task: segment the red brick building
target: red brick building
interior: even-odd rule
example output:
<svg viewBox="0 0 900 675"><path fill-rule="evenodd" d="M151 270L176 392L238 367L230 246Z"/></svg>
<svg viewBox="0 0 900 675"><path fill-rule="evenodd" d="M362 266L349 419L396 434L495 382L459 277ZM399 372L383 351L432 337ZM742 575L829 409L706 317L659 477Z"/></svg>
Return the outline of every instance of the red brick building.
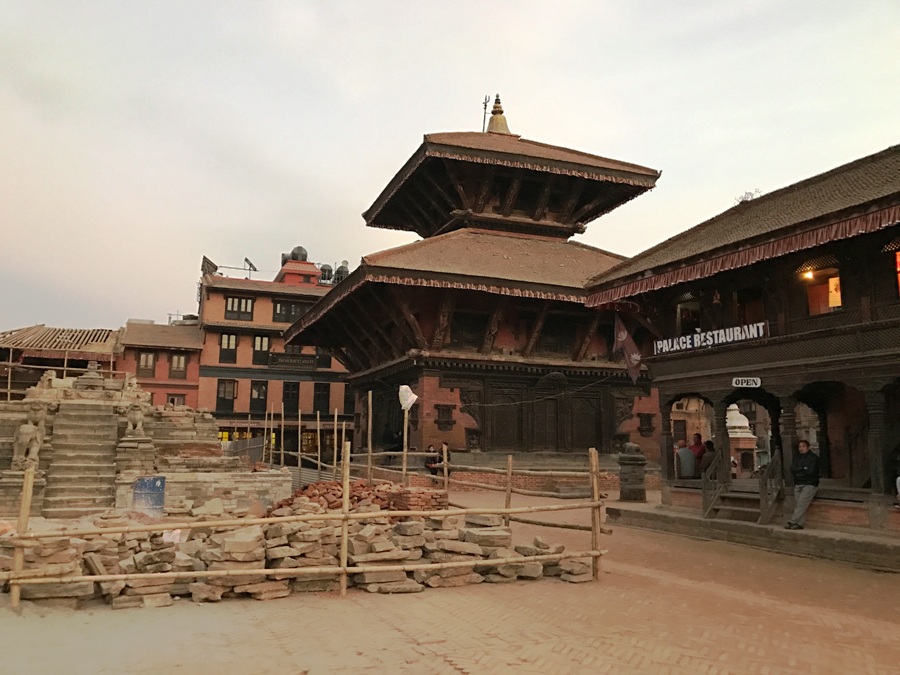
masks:
<svg viewBox="0 0 900 675"><path fill-rule="evenodd" d="M325 431L323 444L330 446L335 409L339 414L339 423L352 429L353 415L345 396L344 369L326 350L285 344L281 333L331 290L330 268L323 270L307 260L305 251L299 247L283 259L282 267L272 281L221 276L215 266L208 267L200 282L199 325L202 337L202 349L200 357L198 405L214 412L223 434L233 438L262 433L267 411L280 421L284 409L286 450L297 448L298 414L302 413L304 448L315 448L315 413L320 414Z"/></svg>
<svg viewBox="0 0 900 675"><path fill-rule="evenodd" d="M116 370L135 373L139 385L151 395L151 403L155 405L184 405L194 408L199 408L198 391L199 387L200 355L202 344L200 328L197 322L189 320L187 325L166 325L145 321L129 320L121 331L119 352L116 359Z"/></svg>

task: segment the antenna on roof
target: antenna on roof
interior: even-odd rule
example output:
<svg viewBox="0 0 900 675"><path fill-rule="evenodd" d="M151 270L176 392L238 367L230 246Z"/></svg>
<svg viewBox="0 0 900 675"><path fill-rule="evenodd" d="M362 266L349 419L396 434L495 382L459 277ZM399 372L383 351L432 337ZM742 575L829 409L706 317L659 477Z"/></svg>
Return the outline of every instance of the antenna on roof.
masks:
<svg viewBox="0 0 900 675"><path fill-rule="evenodd" d="M245 266L246 265L249 272L253 272L258 271L257 267L246 257L244 259Z"/></svg>
<svg viewBox="0 0 900 675"><path fill-rule="evenodd" d="M483 125L482 132L486 131L487 120L488 114L488 107L490 103L491 99L490 95L485 95L483 102Z"/></svg>

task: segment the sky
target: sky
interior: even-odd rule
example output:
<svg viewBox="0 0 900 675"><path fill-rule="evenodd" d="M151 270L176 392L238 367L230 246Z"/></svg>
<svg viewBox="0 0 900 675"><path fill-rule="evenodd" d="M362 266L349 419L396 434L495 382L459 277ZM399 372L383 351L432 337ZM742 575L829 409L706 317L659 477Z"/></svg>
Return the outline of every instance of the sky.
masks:
<svg viewBox="0 0 900 675"><path fill-rule="evenodd" d="M656 189L589 224L579 241L631 256L732 206L744 192L770 191L900 143L900 4L894 0L615 1L515 2L262 1L122 2L6 0L0 6L0 228L0 330L29 325L116 328L132 317L166 322L169 312L194 313L201 257L239 268L246 257L260 270L253 278L273 279L282 253L302 244L315 262L358 264L362 255L413 241L415 234L365 228L361 215L429 132L481 130L484 96L500 93L511 131L524 137L662 170Z"/></svg>

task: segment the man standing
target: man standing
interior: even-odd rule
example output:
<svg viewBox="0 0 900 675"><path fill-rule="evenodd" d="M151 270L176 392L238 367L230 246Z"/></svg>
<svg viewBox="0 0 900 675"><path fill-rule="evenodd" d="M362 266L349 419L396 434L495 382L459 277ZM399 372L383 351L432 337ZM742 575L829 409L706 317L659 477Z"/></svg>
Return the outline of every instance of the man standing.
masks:
<svg viewBox="0 0 900 675"><path fill-rule="evenodd" d="M702 440L702 437L700 433L695 433L693 436L693 443L689 448L694 457L696 466L699 466L706 449Z"/></svg>
<svg viewBox="0 0 900 675"><path fill-rule="evenodd" d="M819 483L819 458L815 453L811 452L809 443L805 440L799 440L798 453L791 466L791 471L794 481L794 487L795 507L792 515L785 526L786 529L802 530L806 512L816 493Z"/></svg>

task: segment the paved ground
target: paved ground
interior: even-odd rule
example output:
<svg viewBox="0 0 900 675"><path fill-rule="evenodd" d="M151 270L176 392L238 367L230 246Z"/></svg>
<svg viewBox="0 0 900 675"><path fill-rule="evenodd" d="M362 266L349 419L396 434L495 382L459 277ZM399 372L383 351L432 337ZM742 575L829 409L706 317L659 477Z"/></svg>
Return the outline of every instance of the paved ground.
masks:
<svg viewBox="0 0 900 675"><path fill-rule="evenodd" d="M165 609L112 611L103 606L75 612L26 605L21 618L0 607L1 671L11 673L350 673L645 673L897 673L900 667L900 577L818 560L796 558L718 542L700 541L654 532L618 528L602 545L609 550L601 583L571 585L554 579L514 584L431 590L411 596L376 596L352 591L344 601L335 594L294 596L270 602L240 600L199 606L185 600ZM589 548L589 533L515 525L515 540L524 541L538 533L576 548ZM464 494L453 499L474 505L499 503L503 495ZM583 514L569 519L588 522ZM536 501L517 498L517 505Z"/></svg>

